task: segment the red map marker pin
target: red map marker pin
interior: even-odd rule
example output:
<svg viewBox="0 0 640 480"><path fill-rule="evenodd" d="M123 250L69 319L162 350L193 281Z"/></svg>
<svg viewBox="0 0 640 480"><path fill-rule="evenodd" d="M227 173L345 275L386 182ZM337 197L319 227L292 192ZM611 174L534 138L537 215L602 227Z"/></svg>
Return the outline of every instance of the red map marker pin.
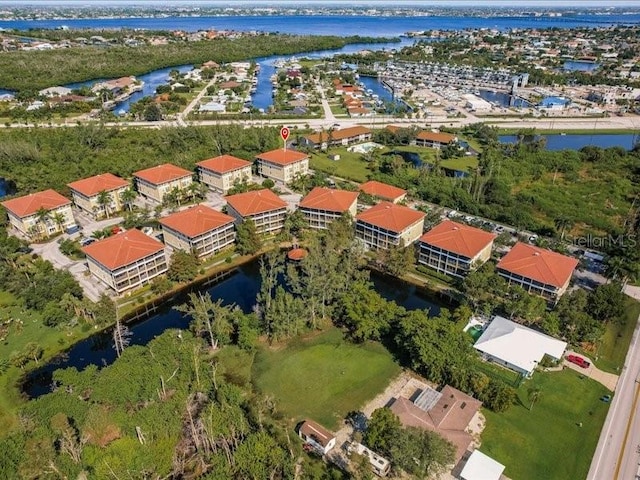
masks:
<svg viewBox="0 0 640 480"><path fill-rule="evenodd" d="M280 131L280 135L282 139L286 142L289 136L290 132L289 128L287 127L282 127Z"/></svg>

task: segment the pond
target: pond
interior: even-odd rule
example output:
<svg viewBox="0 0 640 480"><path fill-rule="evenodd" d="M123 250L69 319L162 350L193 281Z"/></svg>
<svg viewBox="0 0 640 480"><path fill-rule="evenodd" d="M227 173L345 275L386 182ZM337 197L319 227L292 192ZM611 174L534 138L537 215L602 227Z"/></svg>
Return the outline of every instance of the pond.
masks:
<svg viewBox="0 0 640 480"><path fill-rule="evenodd" d="M601 66L597 63L589 61L584 61L573 60L564 62L563 69L566 71L575 71L590 72L595 70Z"/></svg>
<svg viewBox="0 0 640 480"><path fill-rule="evenodd" d="M546 139L546 149L554 151L567 149L578 150L586 146L595 146L603 148L617 147L621 147L630 151L638 140L640 140L640 136L632 134L595 134L570 134L564 135L560 134L540 135ZM499 141L503 143L517 143L517 135L504 135L499 137Z"/></svg>
<svg viewBox="0 0 640 480"><path fill-rule="evenodd" d="M25 394L32 399L51 391L52 373L58 369L72 367L82 370L90 365L105 366L115 362L116 356L112 343L112 330L110 329L78 342L64 354L28 375L22 387ZM232 271L217 275L200 285L196 290L209 292L213 300L222 299L225 305L237 305L245 312L251 312L256 302L256 297L260 287L259 262L256 260ZM155 312L129 324L132 333L131 345L144 345L167 329L187 329L190 320L172 307L186 302L186 292L165 303ZM428 309L433 315L437 315L444 303L419 290L413 285L385 276L372 273L371 278L377 291L386 299L392 300L410 310L419 309Z"/></svg>

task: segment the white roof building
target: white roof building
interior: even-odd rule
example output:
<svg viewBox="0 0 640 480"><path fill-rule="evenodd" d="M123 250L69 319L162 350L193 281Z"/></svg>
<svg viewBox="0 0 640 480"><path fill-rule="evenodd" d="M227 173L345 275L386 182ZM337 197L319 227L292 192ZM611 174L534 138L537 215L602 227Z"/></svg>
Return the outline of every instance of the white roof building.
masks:
<svg viewBox="0 0 640 480"><path fill-rule="evenodd" d="M560 359L564 353L567 343L521 325L496 315L489 325L475 343L474 348L483 353L485 357L524 375L530 376L545 354L556 359Z"/></svg>
<svg viewBox="0 0 640 480"><path fill-rule="evenodd" d="M461 480L499 480L505 468L506 467L478 450L474 450L467 461L460 475Z"/></svg>
<svg viewBox="0 0 640 480"><path fill-rule="evenodd" d="M49 97L62 96L70 95L72 91L71 89L66 87L60 86L50 87L39 91L40 95Z"/></svg>

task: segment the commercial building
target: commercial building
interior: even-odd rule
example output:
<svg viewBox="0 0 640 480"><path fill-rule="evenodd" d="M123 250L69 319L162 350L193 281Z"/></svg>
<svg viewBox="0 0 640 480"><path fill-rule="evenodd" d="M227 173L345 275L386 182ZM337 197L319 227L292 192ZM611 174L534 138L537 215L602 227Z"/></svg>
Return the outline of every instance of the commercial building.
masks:
<svg viewBox="0 0 640 480"><path fill-rule="evenodd" d="M496 315L483 332L474 345L475 349L481 352L484 358L504 366L522 375L530 377L545 355L557 360L563 356L567 343Z"/></svg>
<svg viewBox="0 0 640 480"><path fill-rule="evenodd" d="M497 235L480 229L448 220L445 220L420 237L418 262L442 273L461 278L490 259L493 242Z"/></svg>
<svg viewBox="0 0 640 480"><path fill-rule="evenodd" d="M278 149L259 154L256 158L258 169L260 175L280 182L287 183L291 181L296 177L308 174L309 168L309 158L307 154L293 150Z"/></svg>
<svg viewBox="0 0 640 480"><path fill-rule="evenodd" d="M67 184L71 191L74 205L83 211L96 218L106 217L123 209L123 203L121 197L122 193L130 186L129 182L121 178L110 173L105 173L77 181ZM105 192L108 196L107 202L103 203L101 197L101 192Z"/></svg>
<svg viewBox="0 0 640 480"><path fill-rule="evenodd" d="M167 271L168 265L163 244L138 230L133 229L96 242L87 246L82 249L86 256L90 273L110 287L119 294L126 291L146 284Z"/></svg>
<svg viewBox="0 0 640 480"><path fill-rule="evenodd" d="M320 187L316 187L306 196L299 202L299 209L312 228L327 228L329 223L347 213L354 217L357 212L357 204L358 192L347 191Z"/></svg>
<svg viewBox="0 0 640 480"><path fill-rule="evenodd" d="M161 204L165 195L177 188L181 190L187 189L193 183L192 172L168 163L139 171L134 173L136 187L139 193L144 196Z"/></svg>
<svg viewBox="0 0 640 480"><path fill-rule="evenodd" d="M405 199L407 191L400 188L377 181L371 180L360 185L360 191L371 196L394 203L398 203Z"/></svg>
<svg viewBox="0 0 640 480"><path fill-rule="evenodd" d="M277 232L283 228L287 210L287 203L275 194L269 189L254 191L233 195L226 197L228 212L231 216L235 218L237 223L250 219L254 222L258 233L266 233Z"/></svg>
<svg viewBox="0 0 640 480"><path fill-rule="evenodd" d="M568 286L574 270L578 264L578 260L555 252L519 242L501 260L497 265L497 271L511 285L520 286L530 293L539 295L551 301L557 301L566 290Z"/></svg>
<svg viewBox="0 0 640 480"><path fill-rule="evenodd" d="M44 191L4 201L2 204L7 211L10 224L22 234L30 238L44 238L63 231L76 225L71 206L71 201L54 190L49 189Z"/></svg>
<svg viewBox="0 0 640 480"><path fill-rule="evenodd" d="M234 218L204 205L197 205L186 210L172 214L159 220L162 227L164 241L166 245L189 252L195 252L200 258L217 253L224 248L233 244L235 240Z"/></svg>
<svg viewBox="0 0 640 480"><path fill-rule="evenodd" d="M347 128L334 130L325 132L325 131L318 132L301 138L301 143L306 146L314 148L319 148L323 150L331 146L343 146L366 141L371 140L372 134L371 130L362 126L356 126Z"/></svg>
<svg viewBox="0 0 640 480"><path fill-rule="evenodd" d="M251 162L246 161L230 155L222 155L217 157L202 161L196 164L198 168L199 175L201 182L207 185L212 190L225 194L237 183L250 182L252 175Z"/></svg>
<svg viewBox="0 0 640 480"><path fill-rule="evenodd" d="M386 249L392 246L408 246L419 238L423 230L425 214L407 207L398 205L388 202L382 202L356 216L356 237L363 241L367 248L376 249Z"/></svg>

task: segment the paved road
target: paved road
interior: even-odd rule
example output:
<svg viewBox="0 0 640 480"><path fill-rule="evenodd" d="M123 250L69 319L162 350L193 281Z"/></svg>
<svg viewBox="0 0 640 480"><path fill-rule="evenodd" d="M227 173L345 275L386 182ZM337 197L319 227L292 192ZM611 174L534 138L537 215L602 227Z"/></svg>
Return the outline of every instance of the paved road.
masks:
<svg viewBox="0 0 640 480"><path fill-rule="evenodd" d="M587 480L634 480L638 477L640 457L640 415L637 410L640 387L638 381L640 377L640 316L633 336L620 379L595 452L588 475Z"/></svg>

